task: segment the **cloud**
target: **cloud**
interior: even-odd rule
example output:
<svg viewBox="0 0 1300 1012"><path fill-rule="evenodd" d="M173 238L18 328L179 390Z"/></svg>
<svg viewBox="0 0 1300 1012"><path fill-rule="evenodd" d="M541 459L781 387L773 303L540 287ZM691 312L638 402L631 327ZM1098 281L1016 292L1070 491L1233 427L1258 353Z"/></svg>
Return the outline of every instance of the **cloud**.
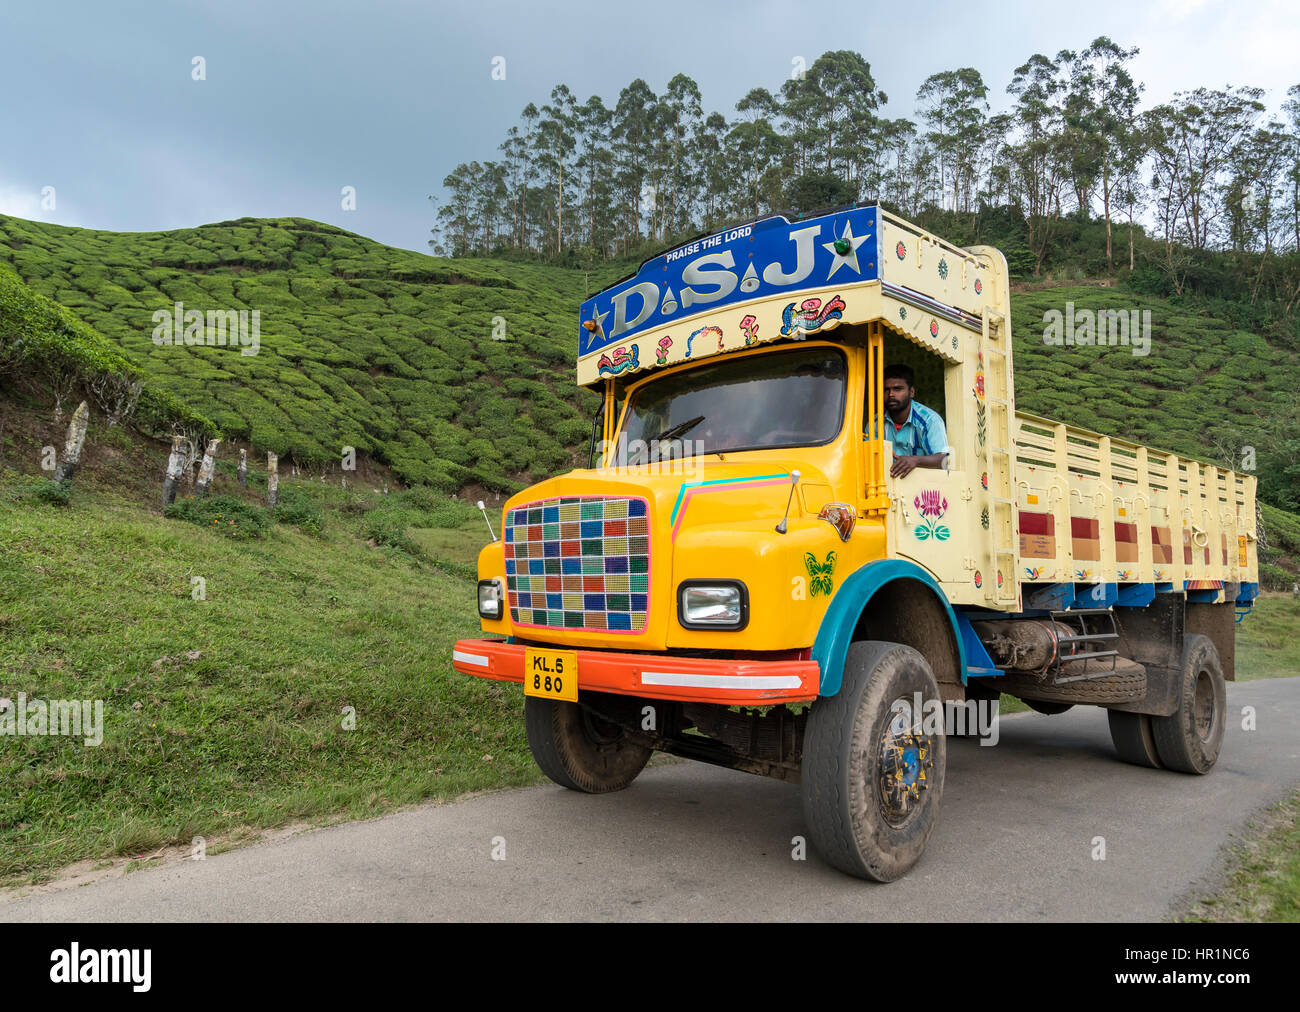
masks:
<svg viewBox="0 0 1300 1012"><path fill-rule="evenodd" d="M40 219L44 213L41 208L41 195L39 189L35 189L0 183L0 214L28 219Z"/></svg>

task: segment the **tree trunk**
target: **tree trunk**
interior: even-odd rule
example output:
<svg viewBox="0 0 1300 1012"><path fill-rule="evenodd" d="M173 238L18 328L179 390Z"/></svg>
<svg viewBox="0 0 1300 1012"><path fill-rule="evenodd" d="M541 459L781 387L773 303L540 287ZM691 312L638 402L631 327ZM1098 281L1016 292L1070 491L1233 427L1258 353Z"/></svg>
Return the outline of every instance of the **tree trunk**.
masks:
<svg viewBox="0 0 1300 1012"><path fill-rule="evenodd" d="M1106 234L1106 248L1108 271L1114 273L1111 220L1109 199L1110 195L1110 190L1108 166L1103 163L1103 199Z"/></svg>
<svg viewBox="0 0 1300 1012"><path fill-rule="evenodd" d="M172 445L165 476L162 499L162 505L164 509L174 502L178 486L183 470L185 438L174 434L172 441Z"/></svg>
<svg viewBox="0 0 1300 1012"><path fill-rule="evenodd" d="M278 456L274 453L268 452L267 459L267 499L269 507L274 507L278 502Z"/></svg>
<svg viewBox="0 0 1300 1012"><path fill-rule="evenodd" d="M88 402L82 401L74 413L70 424L63 454L57 463L53 480L60 482L71 482L79 463L89 418Z"/></svg>
<svg viewBox="0 0 1300 1012"><path fill-rule="evenodd" d="M204 497L209 493L215 470L215 456L221 439L212 439L207 444L199 472L196 487L197 494Z"/></svg>

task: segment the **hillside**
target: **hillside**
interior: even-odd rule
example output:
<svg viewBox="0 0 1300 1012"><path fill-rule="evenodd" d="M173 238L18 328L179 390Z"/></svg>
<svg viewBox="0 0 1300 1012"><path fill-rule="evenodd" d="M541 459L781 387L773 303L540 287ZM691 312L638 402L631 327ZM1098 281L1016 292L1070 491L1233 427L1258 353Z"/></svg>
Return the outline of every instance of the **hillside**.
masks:
<svg viewBox="0 0 1300 1012"><path fill-rule="evenodd" d="M324 224L298 219L247 219L164 233L111 233L64 227L0 216L0 255L34 290L67 308L119 346L124 356L155 383L211 418L229 439L242 439L302 462L336 460L345 444L392 466L403 481L451 490L473 482L497 489L568 466L588 435L596 400L576 397L570 374L576 347L572 313L584 295L582 272L500 262L439 259L391 248ZM171 310L176 302L197 310L259 310L260 330L256 355L241 354L246 348L154 344L155 310Z"/></svg>
<svg viewBox="0 0 1300 1012"><path fill-rule="evenodd" d="M401 480L450 492L474 485L505 491L583 461L596 398L573 387L574 315L583 294L613 280L626 265L608 264L587 277L579 270L500 260L434 258L386 246L330 226L301 219L247 219L164 233L110 233L63 227L0 216L0 272L10 267L31 287L92 326L156 392L220 428L225 437L304 462L334 461L347 444L392 469ZM1262 500L1295 509L1295 483L1269 464L1268 454L1300 427L1300 353L1174 300L1091 284L1037 288L1012 294L1019 408L1202 459L1237 463L1247 445L1259 449ZM1147 310L1151 322L1149 355L1123 347L1056 347L1043 343L1045 311ZM157 345L154 314L176 304L203 310L260 310L257 355L237 347Z"/></svg>

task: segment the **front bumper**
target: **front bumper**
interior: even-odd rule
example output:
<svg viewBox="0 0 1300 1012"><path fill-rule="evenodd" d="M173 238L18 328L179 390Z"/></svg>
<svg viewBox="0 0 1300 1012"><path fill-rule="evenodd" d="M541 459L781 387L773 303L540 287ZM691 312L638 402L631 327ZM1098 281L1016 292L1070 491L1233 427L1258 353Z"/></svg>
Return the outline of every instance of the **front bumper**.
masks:
<svg viewBox="0 0 1300 1012"><path fill-rule="evenodd" d="M815 660L740 660L684 657L666 654L641 654L592 650L573 650L577 660L579 689L661 699L741 705L770 705L789 702L810 702L818 698L820 667ZM497 640L471 639L457 641L453 651L453 666L458 672L504 681L523 682L526 646ZM567 650L560 646L538 648Z"/></svg>

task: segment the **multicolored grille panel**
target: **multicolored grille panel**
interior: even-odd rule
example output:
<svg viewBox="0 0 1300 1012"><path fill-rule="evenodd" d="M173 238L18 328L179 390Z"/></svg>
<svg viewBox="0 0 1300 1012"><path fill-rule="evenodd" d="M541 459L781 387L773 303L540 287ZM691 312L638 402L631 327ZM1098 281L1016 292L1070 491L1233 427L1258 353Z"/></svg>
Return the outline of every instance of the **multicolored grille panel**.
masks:
<svg viewBox="0 0 1300 1012"><path fill-rule="evenodd" d="M650 554L646 500L638 498L588 497L560 497L532 502L508 510L503 528L508 601L514 625L636 633L646 629L649 596Z"/></svg>

